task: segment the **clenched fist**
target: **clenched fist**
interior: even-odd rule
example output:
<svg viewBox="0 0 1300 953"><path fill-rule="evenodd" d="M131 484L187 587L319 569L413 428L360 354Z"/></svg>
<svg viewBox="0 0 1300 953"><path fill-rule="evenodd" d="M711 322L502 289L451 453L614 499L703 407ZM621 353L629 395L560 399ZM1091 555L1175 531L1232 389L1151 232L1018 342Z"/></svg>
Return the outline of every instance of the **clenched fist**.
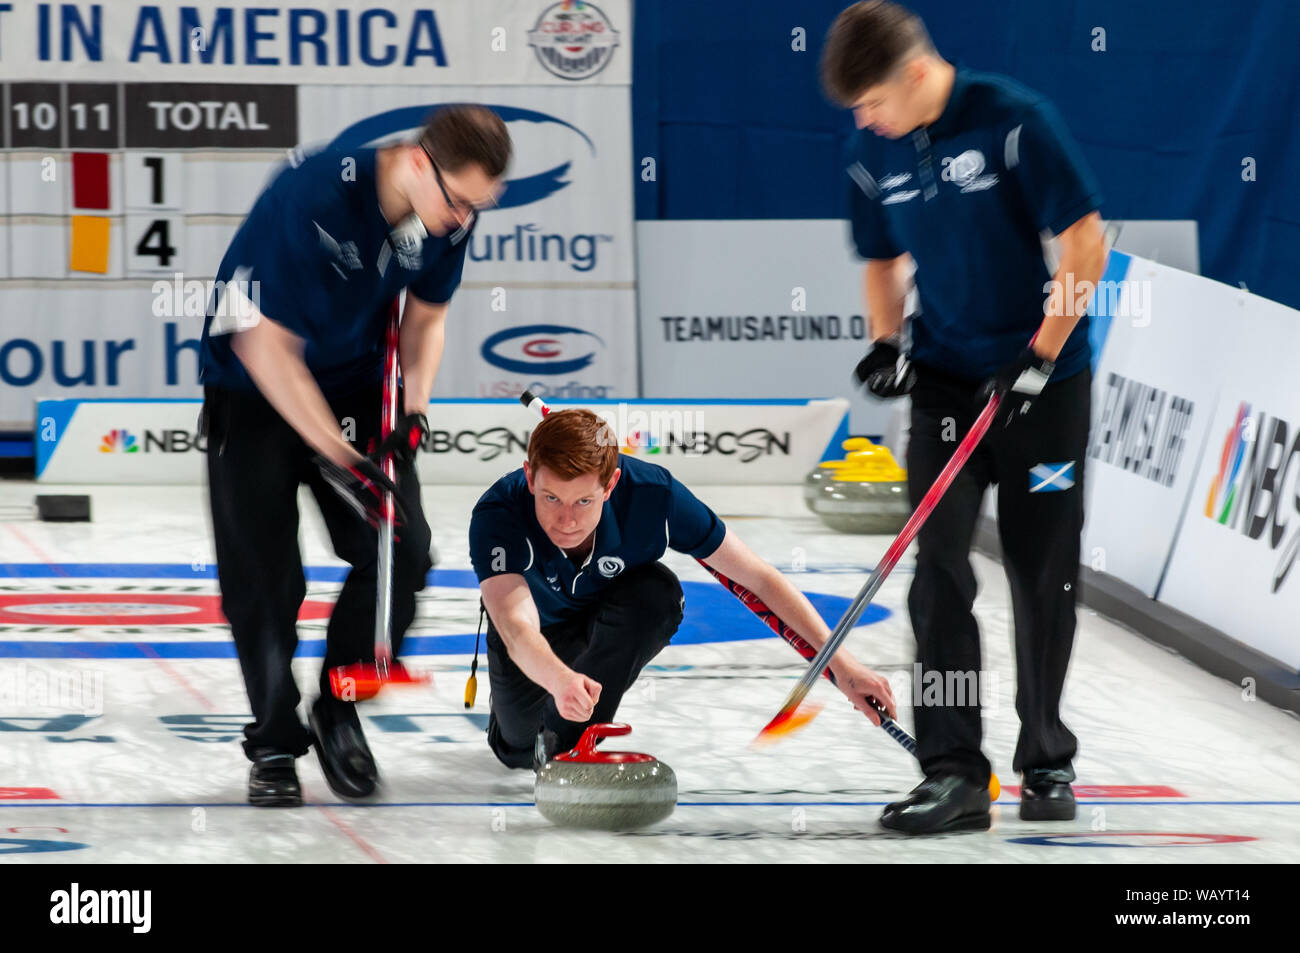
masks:
<svg viewBox="0 0 1300 953"><path fill-rule="evenodd" d="M575 671L569 671L553 689L552 694L561 717L568 721L581 723L589 721L592 717L601 692L601 685L592 679Z"/></svg>

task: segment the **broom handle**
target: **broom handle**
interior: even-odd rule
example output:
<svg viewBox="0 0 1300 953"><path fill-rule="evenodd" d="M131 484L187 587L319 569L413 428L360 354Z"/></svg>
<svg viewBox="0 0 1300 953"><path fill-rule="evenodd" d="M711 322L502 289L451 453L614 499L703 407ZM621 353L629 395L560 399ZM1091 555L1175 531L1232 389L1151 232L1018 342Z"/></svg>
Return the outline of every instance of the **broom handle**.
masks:
<svg viewBox="0 0 1300 953"><path fill-rule="evenodd" d="M391 637L394 517L394 505L391 492L384 490L382 512L378 535L377 607L375 619L375 655L379 678L387 678L392 657ZM385 357L380 436L380 444L392 433L396 423L398 386L398 350L400 313L399 298L395 298L390 306L385 339ZM394 457L390 454L380 462L384 474L391 482L396 480Z"/></svg>

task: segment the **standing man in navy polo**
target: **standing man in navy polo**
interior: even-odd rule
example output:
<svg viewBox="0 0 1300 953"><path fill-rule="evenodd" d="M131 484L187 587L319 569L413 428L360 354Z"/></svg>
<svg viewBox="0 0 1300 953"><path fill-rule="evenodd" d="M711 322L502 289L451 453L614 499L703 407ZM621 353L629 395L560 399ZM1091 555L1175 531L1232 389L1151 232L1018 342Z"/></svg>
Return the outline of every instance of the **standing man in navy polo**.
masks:
<svg viewBox="0 0 1300 953"><path fill-rule="evenodd" d="M815 648L823 645L830 631L806 598L777 570L756 556L716 515L662 467L619 454L611 429L590 410L570 409L550 413L531 434L525 466L499 479L477 502L470 521L470 555L489 620L487 644L491 691L488 743L501 762L513 768L538 767L556 753L574 747L587 725L614 720L620 701L644 668L669 642L683 618L684 596L676 575L659 560L669 548L697 558L755 594ZM840 651L829 666L839 688L875 725L881 720L866 699L875 698L892 716L895 702L887 679Z"/></svg>
<svg viewBox="0 0 1300 953"><path fill-rule="evenodd" d="M979 631L972 609L977 587L968 554L987 485L997 482L999 532L1014 614L1020 734L1012 768L1023 775L1020 817L1037 820L1074 818L1075 737L1060 719L1059 708L1073 641L1083 507L1083 471L1090 416L1090 352L1086 312L1088 296L1103 272L1105 255L1098 187L1055 109L1042 96L1004 77L956 68L938 56L919 17L891 2L861 2L843 11L829 32L822 62L823 83L832 99L853 109L858 130L846 160L853 238L865 268L865 292L873 344L855 371L859 381L878 398L912 395L911 428L906 459L912 505L928 490L992 392L1003 395L998 419L921 530L909 608L924 673L980 673ZM925 779L906 799L887 806L880 823L908 834L989 827L989 763L982 752L979 697L954 697L933 706L914 700L918 752ZM921 308L910 320L910 349L902 336L909 255ZM1060 260L1053 275L1045 262L1042 235L1059 238Z"/></svg>
<svg viewBox="0 0 1300 953"><path fill-rule="evenodd" d="M414 451L429 428L424 415L442 355L446 313L460 277L476 210L495 203L512 147L502 119L485 107L462 105L436 110L413 143L316 153L281 171L262 194L234 237L218 271L218 287L202 336L201 362L211 510L223 611L231 627L254 719L244 730L251 804L288 807L302 803L294 762L314 742L327 783L339 796L364 797L374 792L378 774L352 703L331 696L329 669L372 659L381 490L392 490L400 523L394 548L392 638L395 655L430 567L430 532L422 513ZM298 489L305 483L317 501L336 553L351 566L329 620L319 693L305 728L297 713L299 694L291 669L305 584L298 542ZM404 288L408 291L400 329L401 388L395 432L378 448L385 338L390 306ZM388 482L378 463L390 448L395 454L396 486Z"/></svg>

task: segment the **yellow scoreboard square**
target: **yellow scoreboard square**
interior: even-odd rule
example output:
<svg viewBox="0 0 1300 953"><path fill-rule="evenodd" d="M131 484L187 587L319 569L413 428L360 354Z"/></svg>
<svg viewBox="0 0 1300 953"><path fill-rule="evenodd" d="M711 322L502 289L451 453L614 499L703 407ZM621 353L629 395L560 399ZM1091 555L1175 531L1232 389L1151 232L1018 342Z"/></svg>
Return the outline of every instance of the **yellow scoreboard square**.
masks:
<svg viewBox="0 0 1300 953"><path fill-rule="evenodd" d="M69 268L73 271L88 272L106 274L108 269L110 218L102 216L91 216L75 215L71 217L72 224L70 260Z"/></svg>

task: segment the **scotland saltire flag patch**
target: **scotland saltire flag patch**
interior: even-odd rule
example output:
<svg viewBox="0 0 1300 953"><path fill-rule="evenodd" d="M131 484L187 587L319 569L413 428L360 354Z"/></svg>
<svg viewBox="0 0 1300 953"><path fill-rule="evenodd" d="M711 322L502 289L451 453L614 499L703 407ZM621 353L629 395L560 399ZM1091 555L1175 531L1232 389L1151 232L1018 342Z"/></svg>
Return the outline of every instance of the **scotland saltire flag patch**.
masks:
<svg viewBox="0 0 1300 953"><path fill-rule="evenodd" d="M1029 493L1060 491L1066 490L1074 487L1075 460L1061 463L1041 463L1031 468L1029 472Z"/></svg>

